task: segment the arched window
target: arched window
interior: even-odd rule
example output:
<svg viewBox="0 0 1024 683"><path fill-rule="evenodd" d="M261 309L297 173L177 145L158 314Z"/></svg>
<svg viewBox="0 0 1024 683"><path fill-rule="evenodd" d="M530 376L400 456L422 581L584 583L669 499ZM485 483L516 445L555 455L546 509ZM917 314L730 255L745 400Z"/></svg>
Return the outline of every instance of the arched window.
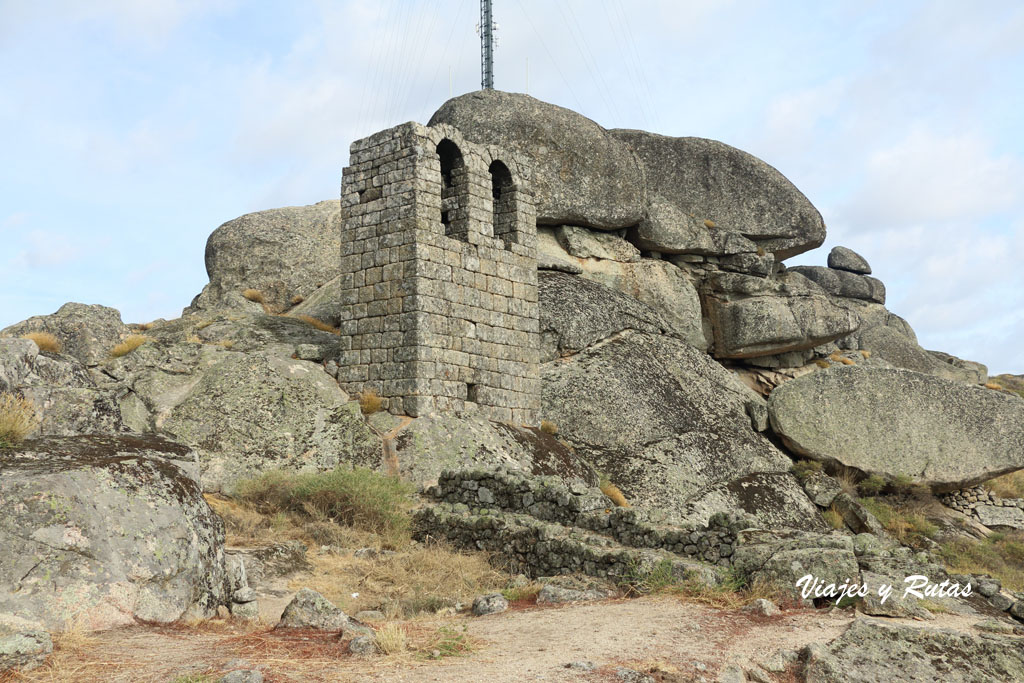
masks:
<svg viewBox="0 0 1024 683"><path fill-rule="evenodd" d="M493 231L494 237L502 239L507 249L515 240L516 210L514 194L515 190L511 173L505 164L499 160L494 160L489 167L491 178L493 205Z"/></svg>
<svg viewBox="0 0 1024 683"><path fill-rule="evenodd" d="M461 152L455 143L446 138L437 145L437 153L440 159L441 181L441 206L440 219L443 226L445 235L465 241L468 235L468 174Z"/></svg>

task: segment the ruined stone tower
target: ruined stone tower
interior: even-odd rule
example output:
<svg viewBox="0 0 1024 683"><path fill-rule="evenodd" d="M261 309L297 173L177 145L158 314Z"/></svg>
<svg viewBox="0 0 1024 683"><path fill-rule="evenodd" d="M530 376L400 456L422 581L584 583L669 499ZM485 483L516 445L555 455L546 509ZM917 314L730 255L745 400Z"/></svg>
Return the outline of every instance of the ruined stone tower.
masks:
<svg viewBox="0 0 1024 683"><path fill-rule="evenodd" d="M338 379L349 393L372 387L389 400L390 412L418 416L435 411L479 412L490 419L533 424L540 407L539 324L536 260L536 215L527 167L521 158L497 148L468 143L454 127L406 123L352 143L350 165L344 169L341 189L342 357Z"/></svg>

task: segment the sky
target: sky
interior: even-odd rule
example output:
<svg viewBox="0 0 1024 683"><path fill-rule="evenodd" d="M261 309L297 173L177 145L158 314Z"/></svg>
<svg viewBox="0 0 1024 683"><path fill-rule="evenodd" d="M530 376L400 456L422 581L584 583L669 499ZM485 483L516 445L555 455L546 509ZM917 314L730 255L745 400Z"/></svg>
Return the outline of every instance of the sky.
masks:
<svg viewBox="0 0 1024 683"><path fill-rule="evenodd" d="M176 317L207 282L203 258L206 238L218 225L247 212L336 198L351 141L407 120L425 122L446 99L481 87L477 0L0 0L0 309L0 328L72 301L114 306L128 323ZM888 289L888 308L911 322L923 346L986 363L992 373L1024 373L1024 74L1024 3L1014 0L959 1L927 0L493 0L499 40L495 55L495 86L574 109L603 125L717 139L749 152L778 168L817 206L829 228L825 245L786 263L824 265L829 248L842 243L863 255Z"/></svg>

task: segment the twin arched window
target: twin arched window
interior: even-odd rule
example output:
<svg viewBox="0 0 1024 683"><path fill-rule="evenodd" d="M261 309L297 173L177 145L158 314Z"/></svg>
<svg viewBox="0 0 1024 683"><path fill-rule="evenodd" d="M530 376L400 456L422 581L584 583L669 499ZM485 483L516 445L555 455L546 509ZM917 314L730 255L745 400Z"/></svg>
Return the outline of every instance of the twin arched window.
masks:
<svg viewBox="0 0 1024 683"><path fill-rule="evenodd" d="M468 207L469 185L468 171L462 154L457 145L446 137L437 146L436 151L440 161L441 183L441 203L440 218L445 235L464 241L468 240ZM507 249L515 240L516 212L515 187L510 170L502 161L494 160L490 166L493 225L493 236L502 239Z"/></svg>

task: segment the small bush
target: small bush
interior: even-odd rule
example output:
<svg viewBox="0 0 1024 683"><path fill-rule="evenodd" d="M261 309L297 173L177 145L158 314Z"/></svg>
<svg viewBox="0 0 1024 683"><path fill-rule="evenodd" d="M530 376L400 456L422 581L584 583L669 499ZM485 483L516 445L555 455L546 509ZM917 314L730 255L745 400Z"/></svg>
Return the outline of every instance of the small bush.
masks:
<svg viewBox="0 0 1024 683"><path fill-rule="evenodd" d="M532 583L525 586L510 587L501 590L502 595L509 603L522 602L536 602L536 599L543 585L536 583Z"/></svg>
<svg viewBox="0 0 1024 683"><path fill-rule="evenodd" d="M321 331L328 332L335 335L340 335L340 329L333 326L326 322L308 315L299 315L294 317L294 319L304 322Z"/></svg>
<svg viewBox="0 0 1024 683"><path fill-rule="evenodd" d="M34 405L30 400L6 392L0 394L0 448L10 448L15 446L37 427L40 421Z"/></svg>
<svg viewBox="0 0 1024 683"><path fill-rule="evenodd" d="M132 352L144 344L152 340L150 337L142 335L129 335L124 341L114 347L110 353L111 357L116 358L122 357Z"/></svg>
<svg viewBox="0 0 1024 683"><path fill-rule="evenodd" d="M832 366L828 361L824 359L818 359L814 361L815 365L821 368L826 369Z"/></svg>
<svg viewBox="0 0 1024 683"><path fill-rule="evenodd" d="M860 493L865 496L874 496L880 493L886 487L887 483L885 479L878 475L871 475L858 483L857 487Z"/></svg>
<svg viewBox="0 0 1024 683"><path fill-rule="evenodd" d="M885 529L891 533L901 544L913 547L922 547L922 538L932 538L938 535L939 528L927 519L922 512L911 507L894 505L877 498L869 497L859 499L861 504L871 513L875 516Z"/></svg>
<svg viewBox="0 0 1024 683"><path fill-rule="evenodd" d="M242 296L246 299L255 303L264 304L266 299L260 290L249 288L242 291Z"/></svg>
<svg viewBox="0 0 1024 683"><path fill-rule="evenodd" d="M364 468L340 469L321 473L292 473L281 471L270 471L254 479L240 482L236 488L236 496L255 505L264 514L279 512L301 513L315 519L332 521L385 535L407 534L410 520L407 511L411 504L412 487L399 479L383 475Z"/></svg>
<svg viewBox="0 0 1024 683"><path fill-rule="evenodd" d="M357 394L357 399L360 405L361 412L365 415L370 415L381 411L383 404L383 398L378 394L376 390L372 388L368 388Z"/></svg>
<svg viewBox="0 0 1024 683"><path fill-rule="evenodd" d="M548 420L542 420L540 424L540 430L545 433L551 435L557 435L559 430L557 425L553 422Z"/></svg>
<svg viewBox="0 0 1024 683"><path fill-rule="evenodd" d="M32 332L21 337L35 342L40 351L56 353L60 353L62 349L62 345L59 339L51 333L45 332Z"/></svg>
<svg viewBox="0 0 1024 683"><path fill-rule="evenodd" d="M406 650L407 646L407 636L406 632L402 626L396 622L390 622L381 627L376 633L376 642L378 650L385 655L395 655L400 654Z"/></svg>
<svg viewBox="0 0 1024 683"><path fill-rule="evenodd" d="M814 473L821 472L823 467L821 462L810 460L798 460L791 466L791 471L801 482Z"/></svg>
<svg viewBox="0 0 1024 683"><path fill-rule="evenodd" d="M432 652L436 651L439 657L462 656L469 654L475 649L473 641L467 632L467 628L464 624L461 630L446 626L438 629L434 640L425 650Z"/></svg>

